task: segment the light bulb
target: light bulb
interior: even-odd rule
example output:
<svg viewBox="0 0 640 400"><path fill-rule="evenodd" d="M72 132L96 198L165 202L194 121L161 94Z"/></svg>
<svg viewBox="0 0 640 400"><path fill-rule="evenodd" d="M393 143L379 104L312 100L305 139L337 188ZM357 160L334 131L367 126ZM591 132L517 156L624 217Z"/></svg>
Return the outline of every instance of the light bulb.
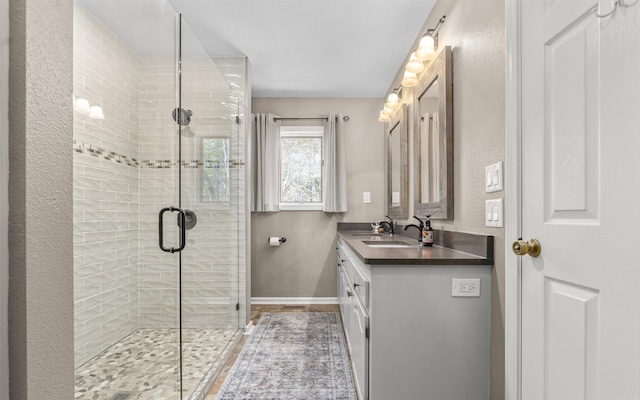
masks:
<svg viewBox="0 0 640 400"><path fill-rule="evenodd" d="M105 117L102 108L99 106L91 106L89 116L90 118L99 119L105 119Z"/></svg>
<svg viewBox="0 0 640 400"><path fill-rule="evenodd" d="M405 71L403 79L401 83L402 86L407 87L415 87L418 83L417 74L409 71Z"/></svg>
<svg viewBox="0 0 640 400"><path fill-rule="evenodd" d="M381 122L390 122L390 117L382 112L381 110L380 115L378 120Z"/></svg>
<svg viewBox="0 0 640 400"><path fill-rule="evenodd" d="M410 57L410 59L407 64L405 68L407 71L415 73L419 73L423 71L424 69L424 64L422 60L417 57L416 52L413 52Z"/></svg>
<svg viewBox="0 0 640 400"><path fill-rule="evenodd" d="M91 109L90 104L88 100L83 98L78 98L75 103L74 107L74 111L75 110L83 114L90 114Z"/></svg>
<svg viewBox="0 0 640 400"><path fill-rule="evenodd" d="M434 57L435 53L435 40L431 35L427 34L420 40L419 46L415 53L416 57L420 60L424 61L429 60Z"/></svg>

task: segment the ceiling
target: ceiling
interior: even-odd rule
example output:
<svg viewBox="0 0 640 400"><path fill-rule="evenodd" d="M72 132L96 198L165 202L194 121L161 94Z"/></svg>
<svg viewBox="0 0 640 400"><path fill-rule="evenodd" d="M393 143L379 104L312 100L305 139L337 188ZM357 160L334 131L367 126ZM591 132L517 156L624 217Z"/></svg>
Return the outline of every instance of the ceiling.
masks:
<svg viewBox="0 0 640 400"><path fill-rule="evenodd" d="M182 14L188 26L183 37L183 54L209 54L213 56L248 56L252 66L252 97L312 97L383 98L422 28L436 0L168 0L105 0L79 0L140 55L166 54L174 50L174 11Z"/></svg>

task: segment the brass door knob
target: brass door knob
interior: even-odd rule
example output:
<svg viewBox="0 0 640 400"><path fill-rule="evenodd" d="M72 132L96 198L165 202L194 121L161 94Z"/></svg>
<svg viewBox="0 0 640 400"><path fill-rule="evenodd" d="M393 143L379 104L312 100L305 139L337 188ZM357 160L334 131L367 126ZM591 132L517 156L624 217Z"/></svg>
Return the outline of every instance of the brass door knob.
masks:
<svg viewBox="0 0 640 400"><path fill-rule="evenodd" d="M516 255L521 256L528 254L533 257L537 257L541 252L541 247L539 242L535 239L531 239L528 241L518 240L513 243L512 248L513 251Z"/></svg>

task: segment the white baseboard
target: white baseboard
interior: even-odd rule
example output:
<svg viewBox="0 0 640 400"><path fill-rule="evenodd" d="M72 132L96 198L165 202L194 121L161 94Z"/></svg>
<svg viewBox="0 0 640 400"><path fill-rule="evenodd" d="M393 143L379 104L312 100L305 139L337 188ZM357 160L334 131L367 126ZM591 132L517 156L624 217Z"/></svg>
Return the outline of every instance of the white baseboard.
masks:
<svg viewBox="0 0 640 400"><path fill-rule="evenodd" d="M315 305L324 304L338 304L338 297L251 297L251 304L262 305L307 305L311 304Z"/></svg>

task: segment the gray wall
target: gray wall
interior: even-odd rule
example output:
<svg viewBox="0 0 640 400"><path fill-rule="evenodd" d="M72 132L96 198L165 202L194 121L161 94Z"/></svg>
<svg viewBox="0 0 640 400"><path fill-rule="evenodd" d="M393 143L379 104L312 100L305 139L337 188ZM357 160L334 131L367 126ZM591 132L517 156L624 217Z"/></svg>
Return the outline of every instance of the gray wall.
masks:
<svg viewBox="0 0 640 400"><path fill-rule="evenodd" d="M439 32L439 44L453 46L454 154L454 219L448 222L434 221L433 226L437 229L494 235L496 259L492 274L491 368L490 375L491 399L504 399L504 356L505 244L504 228L485 228L485 200L505 197L505 191L487 194L484 188L484 167L505 159L505 24L505 0L441 0L436 3L422 31L435 27L439 18L446 14L446 20ZM398 74L391 88L398 87L403 69Z"/></svg>
<svg viewBox="0 0 640 400"><path fill-rule="evenodd" d="M8 398L9 392L8 386L9 382L8 339L8 251L8 131L8 99L9 35L9 5L7 0L1 0L0 5L0 398Z"/></svg>
<svg viewBox="0 0 640 400"><path fill-rule="evenodd" d="M347 152L348 213L342 214L328 214L317 211L282 211L278 213L252 213L252 267L252 297L336 297L336 257L335 244L337 221L356 222L382 220L385 212L384 161L384 139L383 124L377 121L381 104L380 99L330 99L254 98L252 102L252 113L272 113L285 117L319 117L331 112L349 115L350 119L345 125L345 141ZM270 236L286 236L287 242L278 248L269 247L266 240ZM283 124L294 125L304 123L321 125L322 121L283 121ZM371 204L362 204L363 191L371 191Z"/></svg>
<svg viewBox="0 0 640 400"><path fill-rule="evenodd" d="M10 4L11 60L9 86L10 103L9 112L9 165L11 173L9 177L10 194L9 235L10 287L9 317L10 395L12 400L31 399L68 399L73 397L73 375L72 222L72 161L70 145L72 138L72 0L13 0Z"/></svg>

